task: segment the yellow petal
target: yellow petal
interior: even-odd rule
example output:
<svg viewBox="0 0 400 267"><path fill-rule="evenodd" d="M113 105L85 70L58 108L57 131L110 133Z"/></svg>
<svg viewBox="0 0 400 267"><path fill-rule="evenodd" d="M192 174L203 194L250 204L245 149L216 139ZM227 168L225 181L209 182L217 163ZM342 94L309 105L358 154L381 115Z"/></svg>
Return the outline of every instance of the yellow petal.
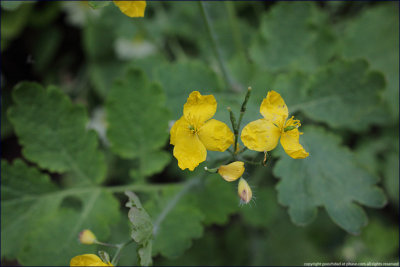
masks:
<svg viewBox="0 0 400 267"><path fill-rule="evenodd" d="M97 255L93 254L83 254L85 255L74 256L76 257L72 258L70 262L70 266L114 266L110 263L104 263Z"/></svg>
<svg viewBox="0 0 400 267"><path fill-rule="evenodd" d="M249 203L252 198L252 191L250 187L245 179L241 178L239 181L238 188L238 194L241 200L241 204L242 203L246 204Z"/></svg>
<svg viewBox="0 0 400 267"><path fill-rule="evenodd" d="M309 153L305 151L301 144L299 144L299 137L300 133L299 133L298 129L294 129L283 133L281 137L281 143L286 153L291 157L295 159L301 159L305 158L309 156Z"/></svg>
<svg viewBox="0 0 400 267"><path fill-rule="evenodd" d="M178 128L183 127L189 128L189 124L184 117L183 115L180 119L175 122L170 131L170 144L175 145L176 133Z"/></svg>
<svg viewBox="0 0 400 267"><path fill-rule="evenodd" d="M207 151L205 147L196 134L192 131L184 127L179 127L176 132L175 139L175 146L173 152L173 154L178 161L178 166L183 170L187 168L192 171L202 162L206 160Z"/></svg>
<svg viewBox="0 0 400 267"><path fill-rule="evenodd" d="M277 146L280 135L280 130L272 122L265 119L260 119L250 123L246 125L242 131L241 135L241 139L244 145L249 149L262 152L263 151L269 151L273 149Z"/></svg>
<svg viewBox="0 0 400 267"><path fill-rule="evenodd" d="M146 1L118 1L114 0L114 3L118 6L121 11L121 12L130 17L144 17L145 10L146 6Z"/></svg>
<svg viewBox="0 0 400 267"><path fill-rule="evenodd" d="M79 234L79 239L80 243L89 245L94 243L96 241L96 237L93 232L87 229L82 231Z"/></svg>
<svg viewBox="0 0 400 267"><path fill-rule="evenodd" d="M280 95L280 94L274 91L269 91L266 98L265 97L260 107L260 112L264 117L266 119L271 121L276 124L281 128L283 125L288 116L288 109L283 99Z"/></svg>
<svg viewBox="0 0 400 267"><path fill-rule="evenodd" d="M210 119L215 114L217 107L217 103L213 95L202 95L197 91L193 91L189 96L186 103L184 104L184 108L183 113L187 121L196 128L200 128L204 122Z"/></svg>
<svg viewBox="0 0 400 267"><path fill-rule="evenodd" d="M244 163L240 161L236 161L226 165L222 165L218 168L218 172L226 181L231 182L236 180L241 177L244 172L245 168L244 167Z"/></svg>
<svg viewBox="0 0 400 267"><path fill-rule="evenodd" d="M224 152L231 144L235 143L234 142L234 135L228 126L224 123L215 119L211 119L204 124L199 130L198 134L201 141L203 143L207 150Z"/></svg>

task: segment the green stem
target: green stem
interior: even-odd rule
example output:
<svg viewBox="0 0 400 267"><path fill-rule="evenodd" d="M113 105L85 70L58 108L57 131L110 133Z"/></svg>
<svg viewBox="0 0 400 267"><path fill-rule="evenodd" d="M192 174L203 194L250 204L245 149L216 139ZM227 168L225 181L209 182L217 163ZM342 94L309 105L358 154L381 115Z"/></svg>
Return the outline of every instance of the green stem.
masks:
<svg viewBox="0 0 400 267"><path fill-rule="evenodd" d="M124 192L127 190L131 190L137 192L152 192L157 191L168 188L177 188L183 186L183 183L168 183L164 184L132 184L119 186L103 187L110 192L115 193Z"/></svg>
<svg viewBox="0 0 400 267"><path fill-rule="evenodd" d="M125 247L134 241L133 239L130 240L124 243L116 245L117 246L117 250L114 257L113 258L111 262L112 265L115 266L116 266L119 260L121 252Z"/></svg>
<svg viewBox="0 0 400 267"><path fill-rule="evenodd" d="M120 246L116 244L113 244L101 242L96 240L94 243L100 245L108 247L112 247L117 248Z"/></svg>
<svg viewBox="0 0 400 267"><path fill-rule="evenodd" d="M157 217L153 224L153 236L156 236L158 232L159 228L159 227L163 221L172 209L177 205L181 198L185 195L190 191L192 187L199 184L203 176L199 176L201 177L191 178L190 180L186 181L184 185L180 191L167 203L165 207L162 211Z"/></svg>
<svg viewBox="0 0 400 267"><path fill-rule="evenodd" d="M251 87L248 87L248 89L244 100L241 107L240 114L238 122L236 126L235 136L234 151L235 154L237 154L239 153L236 153L238 144L238 135L240 128L241 123L245 112L246 110L247 104L251 94Z"/></svg>
<svg viewBox="0 0 400 267"><path fill-rule="evenodd" d="M199 6L203 19L204 22L207 29L207 32L209 36L214 53L218 61L220 69L223 75L227 87L234 91L237 91L237 88L235 87L233 82L228 73L224 60L223 60L221 52L218 46L217 39L214 31L213 30L209 16L207 11L204 5L203 1L198 1Z"/></svg>
<svg viewBox="0 0 400 267"><path fill-rule="evenodd" d="M232 33L233 33L233 36L237 53L242 55L246 58L245 50L241 36L239 25L237 22L237 17L236 15L234 3L230 1L225 1L225 5L227 9Z"/></svg>

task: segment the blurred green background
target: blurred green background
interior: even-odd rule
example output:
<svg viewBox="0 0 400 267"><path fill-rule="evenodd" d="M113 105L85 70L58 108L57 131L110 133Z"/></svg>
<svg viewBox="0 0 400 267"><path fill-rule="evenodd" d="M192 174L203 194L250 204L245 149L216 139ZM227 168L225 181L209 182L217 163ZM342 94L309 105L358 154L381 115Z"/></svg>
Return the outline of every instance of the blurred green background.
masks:
<svg viewBox="0 0 400 267"><path fill-rule="evenodd" d="M35 144L35 140L50 139L45 126L65 129L65 136L83 133L84 118L88 118L86 128L92 129L98 134L82 141L83 145L99 139L94 154L103 154L90 171L104 187L180 183L203 174L203 166L215 167L225 154L209 152L207 160L192 173L179 170L168 141L168 125L181 116L183 105L191 91L198 90L203 94L214 94L218 102L217 119L229 123L228 105L237 113L248 86L254 88L242 126L260 117L259 105L270 89L281 93L291 113L301 120L304 134L299 140L310 153L310 160L295 161L283 153L279 144L268 167L246 166L245 177L253 189L255 200L251 205L239 207L235 186L210 173L192 194L183 197L160 225L160 233L153 241L153 265L302 265L307 262L398 262L399 236L399 8L397 2L353 2L349 1L315 2L204 2L229 79L224 79L197 2L149 1L144 18L128 18L111 2L93 9L88 2L72 1L15 2L1 1L1 47L2 59L1 82L2 220L2 265L68 265L71 256L98 251L98 247L79 245L74 236L83 228L92 226L102 241L122 242L129 238L130 229L123 190L107 191L91 217L83 218L86 196L60 198L60 206L50 213L33 213L29 203L13 208L13 200L34 194L37 201L45 191L39 182L48 178L60 192L85 186L67 167L63 168L46 154L47 147ZM45 87L54 85L75 104L81 105L88 115L67 117L70 103L57 97L42 100L31 92L32 85L24 85L17 94L14 87L22 81L36 81ZM156 218L179 191L174 187L138 193L152 218ZM120 265L138 265L134 243L122 253ZM60 106L67 107L59 114L65 124L56 124L50 114ZM64 240L64 232L71 228L74 239ZM73 245L58 250L58 244L69 241ZM246 157L263 157L248 150ZM89 152L81 157L90 159L84 165L92 165ZM20 194L14 194L11 189L22 188ZM388 200L382 199L382 192L375 185L382 189ZM20 158L25 162L10 165ZM75 230L76 221L84 222ZM42 106L49 108L39 112Z"/></svg>

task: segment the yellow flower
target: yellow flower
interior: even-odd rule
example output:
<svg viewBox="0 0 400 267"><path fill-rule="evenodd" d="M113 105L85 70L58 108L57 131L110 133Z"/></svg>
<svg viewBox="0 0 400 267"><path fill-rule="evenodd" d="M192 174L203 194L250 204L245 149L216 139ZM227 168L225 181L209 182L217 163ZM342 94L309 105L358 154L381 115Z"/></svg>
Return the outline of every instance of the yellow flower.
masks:
<svg viewBox="0 0 400 267"><path fill-rule="evenodd" d="M70 266L113 266L110 262L106 263L103 262L97 255L93 254L86 254L82 255L76 256L70 260Z"/></svg>
<svg viewBox="0 0 400 267"><path fill-rule="evenodd" d="M121 11L121 12L130 17L144 17L145 10L146 6L146 1L118 1L114 0L115 5L117 5Z"/></svg>
<svg viewBox="0 0 400 267"><path fill-rule="evenodd" d="M238 188L238 194L241 200L241 204L242 203L246 204L249 203L252 198L252 191L250 187L245 179L241 178L239 181Z"/></svg>
<svg viewBox="0 0 400 267"><path fill-rule="evenodd" d="M244 163L240 161L236 161L227 165L223 165L218 168L218 172L226 181L231 182L236 180L240 177L241 177L245 169L244 167Z"/></svg>
<svg viewBox="0 0 400 267"><path fill-rule="evenodd" d="M86 229L86 230L81 231L79 234L79 239L80 243L89 245L94 243L96 241L96 237L93 233L92 231Z"/></svg>
<svg viewBox="0 0 400 267"><path fill-rule="evenodd" d="M309 155L299 143L299 137L302 133L298 131L298 127L301 125L299 120L293 120L294 116L287 120L288 116L288 109L280 94L274 91L269 91L267 96L263 101L260 107L260 112L264 118L252 122L245 126L241 134L241 138L245 146L252 150L259 151L269 151L273 149L277 146L279 138L281 138L280 142L287 154L293 158L300 159L308 157Z"/></svg>
<svg viewBox="0 0 400 267"><path fill-rule="evenodd" d="M206 160L207 150L224 152L234 141L234 135L227 125L220 121L210 118L215 114L217 107L217 103L213 95L201 95L198 91L194 91L189 96L183 110L183 115L172 127L170 133L170 142L174 147L173 154L178 161L178 166L183 170L187 168L192 171L202 162Z"/></svg>

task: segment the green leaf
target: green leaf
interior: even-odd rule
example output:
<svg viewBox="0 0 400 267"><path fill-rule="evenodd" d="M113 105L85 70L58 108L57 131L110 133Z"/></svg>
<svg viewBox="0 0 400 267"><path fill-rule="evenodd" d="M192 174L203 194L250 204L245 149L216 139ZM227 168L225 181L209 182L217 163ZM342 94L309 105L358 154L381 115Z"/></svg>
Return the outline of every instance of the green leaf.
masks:
<svg viewBox="0 0 400 267"><path fill-rule="evenodd" d="M55 201L49 201L50 197L37 198L38 195L52 193L58 189L51 181L49 176L41 173L35 168L29 167L20 160L15 160L12 166L5 161L1 161L1 215L2 219L1 238L1 247L2 245L1 255L12 258L16 257L16 255L25 239L25 237L34 227L43 215L55 209L54 205Z"/></svg>
<svg viewBox="0 0 400 267"><path fill-rule="evenodd" d="M398 152L393 152L389 153L386 156L384 166L384 173L383 171L384 178L383 183L386 190L390 199L394 202L397 207L399 206L399 152L397 151Z"/></svg>
<svg viewBox="0 0 400 267"><path fill-rule="evenodd" d="M23 5L14 11L7 11L1 10L1 40L10 40L18 36L24 28L28 22L33 6L34 5ZM8 3L9 1L1 1L2 8L6 2ZM14 2L13 0L9 2ZM20 3L22 2L17 2Z"/></svg>
<svg viewBox="0 0 400 267"><path fill-rule="evenodd" d="M132 238L138 243L143 243L151 239L153 231L153 226L152 221L149 215L145 210L142 205L138 197L132 192L128 191L124 193L130 198L126 205L129 209L128 217L132 224Z"/></svg>
<svg viewBox="0 0 400 267"><path fill-rule="evenodd" d="M368 59L372 69L382 71L385 76L387 90L384 94L385 99L388 103L394 119L398 117L399 105L399 49L399 8L397 4L393 3L385 3L367 9L358 16L351 19L338 25L344 29L341 33L341 50L346 57L351 58L364 58Z"/></svg>
<svg viewBox="0 0 400 267"><path fill-rule="evenodd" d="M140 258L140 262L141 266L150 266L152 263L152 242L151 240L147 242L143 244L143 246L138 249L138 254Z"/></svg>
<svg viewBox="0 0 400 267"><path fill-rule="evenodd" d="M91 229L100 241L107 238L109 234L109 225L119 221L119 203L112 194L98 187L78 187L65 190L60 190L52 183L47 175L40 173L35 167L29 167L19 159L11 165L4 161L2 163L2 199L1 203L2 221L1 241L4 248L1 254L11 258L17 258L22 265L67 265L72 257L80 254L97 251L95 247L87 247L77 242L79 232L85 229Z"/></svg>
<svg viewBox="0 0 400 267"><path fill-rule="evenodd" d="M204 218L203 214L192 204L184 198L185 194L197 183L197 178L192 178L187 183L180 191L172 190L164 190L158 198L146 203L146 209L154 220L154 229L153 233L154 237L153 246L153 256L160 254L168 258L177 258L183 254L192 244L192 239L201 237L203 233L203 227L201 222Z"/></svg>
<svg viewBox="0 0 400 267"><path fill-rule="evenodd" d="M311 77L311 82L307 87L308 95L306 101L298 104L297 108L304 112L310 118L319 122L326 123L332 127L337 128L346 128L355 131L360 131L364 130L371 125L386 122L387 118L386 112L383 108L383 102L380 96L384 88L384 78L380 73L368 71L368 63L363 60L349 61L338 60L327 66L321 69Z"/></svg>
<svg viewBox="0 0 400 267"><path fill-rule="evenodd" d="M274 220L278 211L278 206L276 202L276 192L271 188L261 188L256 191L253 196L255 204L253 205L251 204L242 206L240 211L244 221L249 224L256 227L268 227Z"/></svg>
<svg viewBox="0 0 400 267"><path fill-rule="evenodd" d="M101 0L99 1L100 0L97 0L93 1L88 1L89 6L93 8L94 9L102 8L109 5L112 2L110 1Z"/></svg>
<svg viewBox="0 0 400 267"><path fill-rule="evenodd" d="M141 266L147 266L151 265L152 261L152 256L151 258L152 250L152 246L153 226L151 218L142 205L138 197L132 192L128 191L124 193L128 196L129 200L126 205L130 209L128 215L130 221L132 226L132 231L131 236L134 241L138 244L138 253L140 261Z"/></svg>
<svg viewBox="0 0 400 267"><path fill-rule="evenodd" d="M250 53L251 57L260 67L272 70L288 69L289 68L308 71L313 70L321 64L325 63L333 54L333 46L335 39L332 33L327 29L322 27L326 20L316 7L314 3L304 2L296 2L292 3L282 2L273 6L270 11L261 18L260 34L253 42L250 48Z"/></svg>
<svg viewBox="0 0 400 267"><path fill-rule="evenodd" d="M393 225L388 224L376 219L372 219L369 225L360 236L351 236L347 237L343 245L342 254L341 256L347 261L373 262L377 261L388 262L394 262L398 260L398 252L399 242L396 237L399 235L398 227Z"/></svg>
<svg viewBox="0 0 400 267"><path fill-rule="evenodd" d="M123 78L116 81L108 95L106 107L109 126L107 133L113 151L122 157L127 158L131 158L140 157L142 153L150 152L160 149L165 143L168 137L168 124L169 114L168 110L165 106L165 96L162 89L159 85L149 82L143 72L135 69L128 69Z"/></svg>
<svg viewBox="0 0 400 267"><path fill-rule="evenodd" d="M29 160L36 163L42 168L55 172L70 172L82 183L99 183L104 180L106 167L103 154L97 149L98 143L97 137L94 131L86 131L86 125L88 120L86 110L81 106L73 105L67 96L62 93L58 88L50 86L46 90L40 85L36 83L23 82L17 85L13 92L13 97L15 105L9 109L9 118L13 125L16 133L23 148L23 155Z"/></svg>
<svg viewBox="0 0 400 267"><path fill-rule="evenodd" d="M300 225L306 225L316 218L318 206L323 206L333 221L348 232L355 234L360 233L362 227L367 224L367 217L360 204L370 207L379 208L384 206L387 201L383 191L376 185L378 179L359 167L352 152L340 145L340 138L317 127L306 127L300 141L311 155L305 159L293 159L282 152L281 157L274 168L274 174L281 179L277 186L279 203L289 207L289 215L294 223Z"/></svg>
<svg viewBox="0 0 400 267"><path fill-rule="evenodd" d="M192 91L199 91L203 94L208 94L217 91L221 88L218 78L214 71L204 64L204 63L196 61L187 61L185 62L179 62L171 64L164 64L159 66L154 70L153 79L161 84L165 90L166 94L167 94L168 104L171 108L173 118L177 120L182 116L183 110L183 104L186 103L187 98Z"/></svg>
<svg viewBox="0 0 400 267"><path fill-rule="evenodd" d="M155 151L153 152L145 152L140 155L140 158L137 158L138 164L137 168L131 169L130 172L130 176L134 178L138 178L138 179L149 176L161 172L168 164L172 160L171 153L164 151Z"/></svg>
<svg viewBox="0 0 400 267"><path fill-rule="evenodd" d="M204 214L204 224L207 225L213 224L217 224L221 225L227 223L229 216L238 210L239 201L236 188L236 183L229 183L222 179L222 177L218 175L209 175L204 179L204 183L196 189L196 193L192 194L194 202L199 210Z"/></svg>

